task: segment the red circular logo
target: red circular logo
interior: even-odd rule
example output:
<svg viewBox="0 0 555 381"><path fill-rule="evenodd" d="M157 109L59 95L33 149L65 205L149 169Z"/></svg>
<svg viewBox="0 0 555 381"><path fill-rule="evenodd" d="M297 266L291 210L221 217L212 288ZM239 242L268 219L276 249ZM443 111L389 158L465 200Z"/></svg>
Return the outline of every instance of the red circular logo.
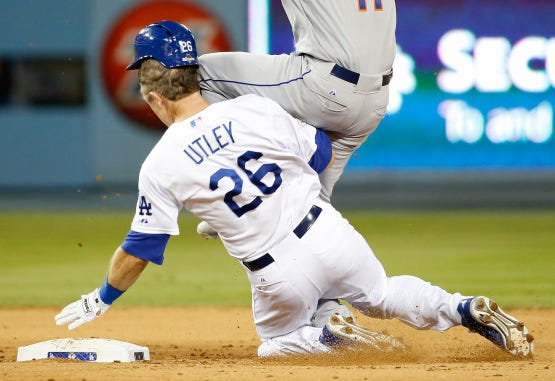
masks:
<svg viewBox="0 0 555 381"><path fill-rule="evenodd" d="M195 4L169 0L167 1L149 1L130 8L116 22L108 34L103 48L101 65L102 75L109 97L118 110L122 112L125 116L143 126L157 130L165 128L140 95L136 69L130 72L124 69L134 60L134 52L133 45L135 37L140 30L151 23L163 20L171 20L179 22L187 26L194 34L198 54L221 51L231 51L231 45L223 25L208 11L204 8Z"/></svg>

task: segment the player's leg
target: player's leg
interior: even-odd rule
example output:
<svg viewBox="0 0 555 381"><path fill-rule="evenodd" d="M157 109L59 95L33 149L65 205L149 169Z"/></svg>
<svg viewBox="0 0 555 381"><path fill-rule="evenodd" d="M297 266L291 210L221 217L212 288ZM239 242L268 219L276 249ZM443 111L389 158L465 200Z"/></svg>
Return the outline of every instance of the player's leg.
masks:
<svg viewBox="0 0 555 381"><path fill-rule="evenodd" d="M387 106L388 96L381 91L388 88L380 86L376 88L370 85L360 89L352 84L330 74L334 64L314 60L301 55L267 55L238 52L208 53L199 57L199 82L202 94L209 102L233 98L247 94L256 94L274 100L290 114L312 125L328 131L336 131L348 136L367 136L378 124L367 121L375 118L373 112Z"/></svg>
<svg viewBox="0 0 555 381"><path fill-rule="evenodd" d="M320 339L322 332L322 328L318 328L310 326L302 326L290 333L264 340L260 345L258 349L258 357L268 357L305 354L317 354L328 353L333 350L333 346L324 344Z"/></svg>
<svg viewBox="0 0 555 381"><path fill-rule="evenodd" d="M247 272L251 286L253 301L253 314L257 332L262 340L258 352L260 356L277 356L291 354L327 353L337 345L346 346L355 349L368 346L381 350L390 350L403 346L389 336L360 327L351 319L336 315L329 318L324 327L315 327L310 324L310 317L323 291L328 289L337 281L324 267L320 257L327 246L322 234L318 232L319 228L314 226L301 238L292 233L269 251L274 261L263 269ZM305 240L305 236L313 236Z"/></svg>
<svg viewBox="0 0 555 381"><path fill-rule="evenodd" d="M444 331L461 323L461 318L457 310L460 303L464 298L458 293L451 294L440 288L413 276L403 275L384 279L379 287L374 284L376 294L372 296L372 300L367 300L363 297L351 300L352 306L369 316L384 319L396 318L418 329L429 329L439 331Z"/></svg>
<svg viewBox="0 0 555 381"><path fill-rule="evenodd" d="M345 167L353 154L366 140L371 133L379 126L385 115L387 108L389 93L388 87L382 87L380 91L364 96L363 100L360 106L361 110L367 110L359 115L350 126L346 126L342 132L336 133L332 132L328 134L332 140L332 144L335 155L333 164L320 175L320 181L322 185L321 197L328 202L331 200L333 189L343 172Z"/></svg>
<svg viewBox="0 0 555 381"><path fill-rule="evenodd" d="M395 317L415 327L442 330L460 324L461 318L456 309L463 298L460 294L451 294L418 278L410 276L388 277L382 265L364 239L341 214L328 203L321 202L322 211L314 226L318 228L318 237L311 231L303 237L302 244L322 250L318 259L327 278L314 282L318 284L329 284L323 291L322 298L337 298L344 299L354 307L369 316L386 319ZM321 245L320 240L325 241L325 248Z"/></svg>
<svg viewBox="0 0 555 381"><path fill-rule="evenodd" d="M274 262L261 269L254 271L247 270L247 275L251 285L253 317L257 333L262 341L257 354L262 357L295 354L324 353L330 349L318 340L323 330L312 326L310 320L317 304L318 299L321 293L315 285L308 282L301 269L294 261L296 250L295 241L290 237L285 239L270 251L270 255L274 258ZM313 267L320 266L314 262Z"/></svg>
<svg viewBox="0 0 555 381"><path fill-rule="evenodd" d="M353 306L370 316L382 318L390 318L395 317L419 329L430 329L440 331L444 331L456 325L462 325L471 331L482 335L497 346L515 356L529 356L533 351L533 337L529 334L528 329L521 321L505 312L492 300L484 296L472 297L463 297L458 293L451 294L416 277L408 276L395 276L387 279L384 295L380 303L369 307L367 303L353 302ZM409 301L409 303L399 303L399 300Z"/></svg>
<svg viewBox="0 0 555 381"><path fill-rule="evenodd" d="M386 319L396 318L418 329L429 329L442 331L460 324L461 318L457 310L460 303L464 298L459 293L451 294L440 288L413 276L404 275L391 277L387 277L382 265L359 233L353 230L347 237L352 244L349 248L349 258L352 264L342 283L337 289L339 296L349 302L352 306L366 315L377 318Z"/></svg>
<svg viewBox="0 0 555 381"><path fill-rule="evenodd" d="M484 296L471 298L465 297L458 293L450 293L419 278L407 275L387 277L381 264L360 235L352 229L345 229L346 225L335 223L336 230L344 237L344 241L353 244L342 252L343 259L349 258L349 269L341 276L342 282L339 286L323 295L343 298L355 308L368 316L384 319L396 318L418 329L427 329L444 331L459 324L483 336L501 348L515 356L527 356L533 352L533 338L520 320L504 312L495 302ZM329 247L335 252L341 252L341 247ZM342 270L338 264L332 267L336 272ZM329 242L336 242L329 232Z"/></svg>
<svg viewBox="0 0 555 381"><path fill-rule="evenodd" d="M290 113L298 118L302 115L304 86L303 79L308 70L303 67L302 57L294 55L268 55L239 52L208 53L199 57L199 81L202 95L211 103L248 94L257 94L274 100Z"/></svg>

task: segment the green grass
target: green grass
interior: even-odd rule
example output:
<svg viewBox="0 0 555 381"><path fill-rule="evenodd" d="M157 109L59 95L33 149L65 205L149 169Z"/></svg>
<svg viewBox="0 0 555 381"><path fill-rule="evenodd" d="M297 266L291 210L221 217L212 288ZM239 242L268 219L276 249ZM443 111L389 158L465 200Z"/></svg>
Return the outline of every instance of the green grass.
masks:
<svg viewBox="0 0 555 381"><path fill-rule="evenodd" d="M398 212L344 212L354 226L363 234L390 275L409 274L423 278L451 292L458 291L466 295L483 294L490 296L508 308L521 307L555 308L555 212ZM61 306L100 285L106 272L109 259L128 231L132 214L125 212L83 211L56 213L5 213L0 216L0 306ZM118 305L250 305L250 289L242 266L226 254L219 241L199 239L195 231L197 219L184 213L180 219L181 236L171 238L165 255L166 260L163 266L149 265L137 283L118 301Z"/></svg>

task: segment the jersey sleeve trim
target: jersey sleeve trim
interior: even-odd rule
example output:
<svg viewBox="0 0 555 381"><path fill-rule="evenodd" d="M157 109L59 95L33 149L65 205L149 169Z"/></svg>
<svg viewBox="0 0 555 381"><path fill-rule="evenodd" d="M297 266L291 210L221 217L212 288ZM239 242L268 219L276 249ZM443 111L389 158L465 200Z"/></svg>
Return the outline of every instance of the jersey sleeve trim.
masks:
<svg viewBox="0 0 555 381"><path fill-rule="evenodd" d="M317 128L315 136L315 142L317 147L309 162L310 167L315 170L318 174L322 173L327 167L331 160L332 156L332 150L331 141L325 132Z"/></svg>
<svg viewBox="0 0 555 381"><path fill-rule="evenodd" d="M164 252L170 236L169 234L150 234L142 233L131 230L120 247L126 252L137 257L151 262L158 265L162 264L164 260Z"/></svg>

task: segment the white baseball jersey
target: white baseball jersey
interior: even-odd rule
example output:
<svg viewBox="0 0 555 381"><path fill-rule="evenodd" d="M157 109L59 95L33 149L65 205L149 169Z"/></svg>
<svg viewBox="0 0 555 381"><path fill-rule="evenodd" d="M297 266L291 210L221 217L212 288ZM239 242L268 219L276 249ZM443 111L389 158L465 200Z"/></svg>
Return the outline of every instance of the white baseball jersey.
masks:
<svg viewBox="0 0 555 381"><path fill-rule="evenodd" d="M366 74L375 74L384 72L392 67L396 51L395 31L396 27L396 12L394 0L282 0L282 4L290 22L294 34L296 53L309 55L327 62L333 62L353 71Z"/></svg>
<svg viewBox="0 0 555 381"><path fill-rule="evenodd" d="M259 257L292 230L308 211L320 190L318 174L307 164L316 149L315 137L316 129L291 117L273 101L252 94L229 101L213 104L193 117L171 125L143 163L139 180L139 197L136 214L132 224L132 230L141 233L179 235L177 216L183 207L208 223L218 232L223 244L231 255L243 261Z"/></svg>

